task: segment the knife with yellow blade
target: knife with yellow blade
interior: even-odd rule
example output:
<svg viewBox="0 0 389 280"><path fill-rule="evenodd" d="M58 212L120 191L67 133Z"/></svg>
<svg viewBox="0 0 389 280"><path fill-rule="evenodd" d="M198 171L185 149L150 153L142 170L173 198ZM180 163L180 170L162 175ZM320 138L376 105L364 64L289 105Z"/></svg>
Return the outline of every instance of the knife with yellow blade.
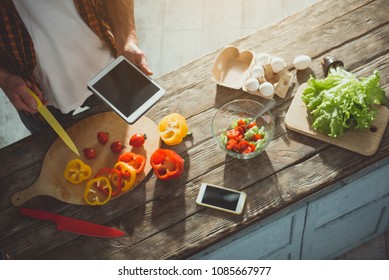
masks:
<svg viewBox="0 0 389 280"><path fill-rule="evenodd" d="M37 103L37 109L40 113L50 125L59 136L70 149L79 156L80 156L79 152L73 141L71 139L67 133L47 108L48 107L44 106L39 98L32 90L27 87L27 89L28 93L32 96Z"/></svg>

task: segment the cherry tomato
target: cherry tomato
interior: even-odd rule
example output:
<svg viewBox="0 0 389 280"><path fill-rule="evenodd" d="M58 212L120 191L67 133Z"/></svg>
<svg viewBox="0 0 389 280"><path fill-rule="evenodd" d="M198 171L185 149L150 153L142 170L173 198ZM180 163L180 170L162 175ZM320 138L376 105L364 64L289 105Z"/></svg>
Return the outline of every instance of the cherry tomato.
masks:
<svg viewBox="0 0 389 280"><path fill-rule="evenodd" d="M146 134L135 133L130 139L129 144L134 147L141 147L145 142L145 141L147 138Z"/></svg>
<svg viewBox="0 0 389 280"><path fill-rule="evenodd" d="M240 132L238 130L232 129L230 130L229 130L225 133L227 133L227 137L230 139L234 139L240 136Z"/></svg>
<svg viewBox="0 0 389 280"><path fill-rule="evenodd" d="M122 142L120 141L116 141L112 143L110 147L111 151L115 153L119 153L125 148Z"/></svg>
<svg viewBox="0 0 389 280"><path fill-rule="evenodd" d="M249 145L248 141L244 140L241 141L237 144L236 149L239 151L237 152L243 153L243 152Z"/></svg>
<svg viewBox="0 0 389 280"><path fill-rule="evenodd" d="M227 150L233 150L237 144L238 143L237 140L233 139L229 139L227 142L226 147Z"/></svg>
<svg viewBox="0 0 389 280"><path fill-rule="evenodd" d="M251 141L255 142L263 138L261 134L255 134L251 137Z"/></svg>
<svg viewBox="0 0 389 280"><path fill-rule="evenodd" d="M108 142L109 138L109 134L107 132L103 132L101 131L97 133L97 138L99 142L100 143L104 145Z"/></svg>
<svg viewBox="0 0 389 280"><path fill-rule="evenodd" d="M239 134L244 134L245 132L245 127L243 126L238 126L234 128L236 129L235 130L239 132Z"/></svg>
<svg viewBox="0 0 389 280"><path fill-rule="evenodd" d="M255 151L256 150L256 146L254 144L250 143L249 143L247 147L242 151L242 154L247 154Z"/></svg>
<svg viewBox="0 0 389 280"><path fill-rule="evenodd" d="M240 126L245 126L246 125L246 121L242 119L238 120L237 124Z"/></svg>
<svg viewBox="0 0 389 280"><path fill-rule="evenodd" d="M256 122L252 122L246 127L249 129L255 126L256 126Z"/></svg>
<svg viewBox="0 0 389 280"><path fill-rule="evenodd" d="M91 148L85 148L83 151L85 157L89 159L92 159L96 157L96 153L95 149Z"/></svg>

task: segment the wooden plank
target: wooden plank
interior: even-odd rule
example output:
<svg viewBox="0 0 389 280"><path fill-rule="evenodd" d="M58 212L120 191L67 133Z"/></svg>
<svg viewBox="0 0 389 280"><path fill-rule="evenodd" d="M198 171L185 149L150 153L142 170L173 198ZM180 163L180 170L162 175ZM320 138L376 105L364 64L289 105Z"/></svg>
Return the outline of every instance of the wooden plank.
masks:
<svg viewBox="0 0 389 280"><path fill-rule="evenodd" d="M0 151L0 157L12 166L0 167L0 231L5 234L0 239L0 247L10 249L16 258L163 258L184 258L193 254L202 248L215 243L240 229L255 223L290 204L303 198L385 158L388 154L388 131L376 156L367 159L287 130L282 122L291 98L277 99L278 107L274 110L278 122L276 139L271 143L266 153L247 164L226 157L217 149L206 125L218 107L230 100L248 95L243 92L216 86L210 78L210 70L217 51L157 79L167 90L167 96L146 114L157 123L167 112L178 110L185 115L194 135L175 148L185 159L185 168L188 172L179 180L167 183L159 182L152 176L130 195L119 198L101 209L69 206L48 198L30 201L28 206L40 207L74 217L118 227L126 231L129 236L119 240L101 240L56 232L53 225L21 218L9 202L9 195L29 185L37 177L45 152L55 138L51 134L47 140L42 133ZM322 1L288 19L235 42L239 48L270 52L279 55L288 61L299 52L304 52L314 57L313 71L320 73L319 59L326 52L336 50L352 69L356 69L360 73L366 73L375 68L382 70L383 81L386 90L389 76L387 52L383 51L382 45L387 45L387 16L378 7L386 4L382 1ZM202 181L210 181L217 184L240 181L244 175L248 180L237 188L246 189L252 198L244 216L235 218L211 210L194 207L193 200L196 194L196 187ZM304 185L304 180L312 180L307 173L297 172L299 167L304 170L324 170L323 186L313 189ZM333 166L334 154L344 157L350 161L345 161L339 170L344 173L334 172L341 162L336 161ZM337 26L349 20L359 27L347 30ZM302 184L302 189L295 193L288 181ZM334 43L324 45L318 38L327 31L326 38ZM322 156L332 165L317 164ZM297 37L300 41L300 47L294 43ZM369 53L363 52L363 47L369 47ZM32 155L32 158L23 158L24 154ZM256 165L256 170L246 171ZM378 42L370 45L366 42ZM339 35L339 30L346 32ZM294 37L290 34L301 34ZM184 208L182 211L171 211ZM361 43L361 49L356 48Z"/></svg>
<svg viewBox="0 0 389 280"><path fill-rule="evenodd" d="M139 240L131 243L131 239L136 238L138 231L134 232L133 235L117 240L117 244L104 252L103 258L114 259L152 259L179 258L183 251L190 252L197 249L200 243L218 242L219 238L218 236L222 231L226 234L231 234L234 230L237 223L246 220L246 215L261 215L257 211L259 205L267 205L267 211L271 210L280 202L274 188L270 185L257 185L253 191L262 192L262 197L257 197L255 201L252 200L247 206L247 212L241 216L230 215L222 212L203 208L196 213L186 217L185 221L177 223L172 223L169 227L150 236L145 241ZM100 240L92 240L85 242L84 238L80 237L72 243L79 248L79 253L74 255L66 254L68 246L72 247L72 244L66 244L45 255L38 257L43 259L54 258L61 258L64 254L70 258L86 258L95 252L101 250ZM158 224L159 220L162 216L154 217L154 223ZM165 213L167 219L175 214L171 212ZM157 211L165 212L155 205L154 212ZM252 198L255 192L249 191L248 194ZM211 231L209 225L213 225ZM121 250L126 247L128 250ZM192 200L192 206L195 202Z"/></svg>
<svg viewBox="0 0 389 280"><path fill-rule="evenodd" d="M223 213L218 213L211 209L205 209L194 214L191 213L183 222L170 223L169 227L153 234L149 234L148 238L143 239L133 242L125 240L123 246L130 249L125 252L116 246L110 252L106 248L105 257L118 259L127 258L133 259L142 258L150 259L169 258L185 258L191 255L197 247L202 247L198 244L204 244L211 245L219 239L218 235L222 234L227 237L232 230L237 230L232 225L239 221L239 227L243 228L247 225L254 223L260 217L259 213L265 212L278 206L283 207L278 203L263 203L263 199L267 200L271 197L274 197L274 185L278 188L282 183L282 174L289 180L291 180L290 175L297 171L292 167L283 170L277 174L245 188L248 197L255 200L248 201L247 207L248 211L239 220L239 217L232 217ZM74 255L73 257L66 255L70 258L76 257L85 258L90 255L101 246L98 240L84 244L84 238L79 238L74 242L84 255ZM58 248L54 251L40 257L44 259L49 258L58 258L66 252L71 244L67 244ZM290 200L296 195L295 188L302 185L294 180L296 184L286 191L284 199L286 201ZM340 180L348 175L343 169L335 175L334 181ZM309 174L302 174L298 173L302 182L312 180ZM362 163L357 163L353 166L347 166L356 171L363 169ZM166 214L167 219L173 214L169 211L166 212L159 207L153 205L153 207ZM316 158L323 155L318 155L306 161L312 161L312 167L317 165ZM299 193L300 196L306 197L311 193L307 187L304 193ZM333 154L332 149L328 149L324 151L328 156ZM349 158L341 156L344 162L348 162ZM366 160L362 162L365 167L370 164ZM266 187L266 192L270 191L271 195L262 192ZM173 238L179 238L178 242L173 242ZM159 206L166 205L164 200ZM122 220L121 223L125 226L126 221ZM182 235L184 227L186 234ZM138 232L132 232L136 237ZM196 192L194 191L192 203ZM211 173L213 178L216 173ZM171 201L167 196L166 201ZM140 235L142 230L140 227L139 233ZM125 219L128 221L128 214ZM131 228L136 228L136 226L131 226ZM212 229L210 232L210 225Z"/></svg>

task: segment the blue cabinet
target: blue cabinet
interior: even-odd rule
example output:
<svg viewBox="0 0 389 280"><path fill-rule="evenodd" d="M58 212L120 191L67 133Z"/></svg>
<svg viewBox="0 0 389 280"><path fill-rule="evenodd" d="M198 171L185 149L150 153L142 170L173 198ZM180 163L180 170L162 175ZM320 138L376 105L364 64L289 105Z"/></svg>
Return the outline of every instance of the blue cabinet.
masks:
<svg viewBox="0 0 389 280"><path fill-rule="evenodd" d="M296 210L284 212L279 214L275 217L248 228L223 241L195 256L191 259L269 259L300 259L300 254L301 238L304 221L305 211L306 207L304 206Z"/></svg>
<svg viewBox="0 0 389 280"><path fill-rule="evenodd" d="M245 229L192 257L194 259L331 259L389 230L389 164L387 159L385 163L355 175L326 190L307 199L294 206Z"/></svg>
<svg viewBox="0 0 389 280"><path fill-rule="evenodd" d="M335 191L308 204L307 211L307 217L304 231L302 257L304 259L331 259L375 237L384 232L389 222L389 165L386 165L354 181L349 183Z"/></svg>

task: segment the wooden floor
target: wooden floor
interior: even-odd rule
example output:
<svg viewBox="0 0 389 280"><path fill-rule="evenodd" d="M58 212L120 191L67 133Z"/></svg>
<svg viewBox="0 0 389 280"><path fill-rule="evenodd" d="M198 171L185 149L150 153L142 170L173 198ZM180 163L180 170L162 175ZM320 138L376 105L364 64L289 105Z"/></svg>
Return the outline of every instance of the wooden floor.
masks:
<svg viewBox="0 0 389 280"><path fill-rule="evenodd" d="M154 73L153 78L157 77L173 70L195 59L224 46L243 36L247 35L261 28L284 18L320 0L316 0L232 0L135 0L136 21L140 46L147 55L150 66ZM0 148L29 135L28 131L24 128L19 119L16 112L4 94L0 91ZM338 257L338 259L389 259L389 233L386 233L361 246Z"/></svg>

